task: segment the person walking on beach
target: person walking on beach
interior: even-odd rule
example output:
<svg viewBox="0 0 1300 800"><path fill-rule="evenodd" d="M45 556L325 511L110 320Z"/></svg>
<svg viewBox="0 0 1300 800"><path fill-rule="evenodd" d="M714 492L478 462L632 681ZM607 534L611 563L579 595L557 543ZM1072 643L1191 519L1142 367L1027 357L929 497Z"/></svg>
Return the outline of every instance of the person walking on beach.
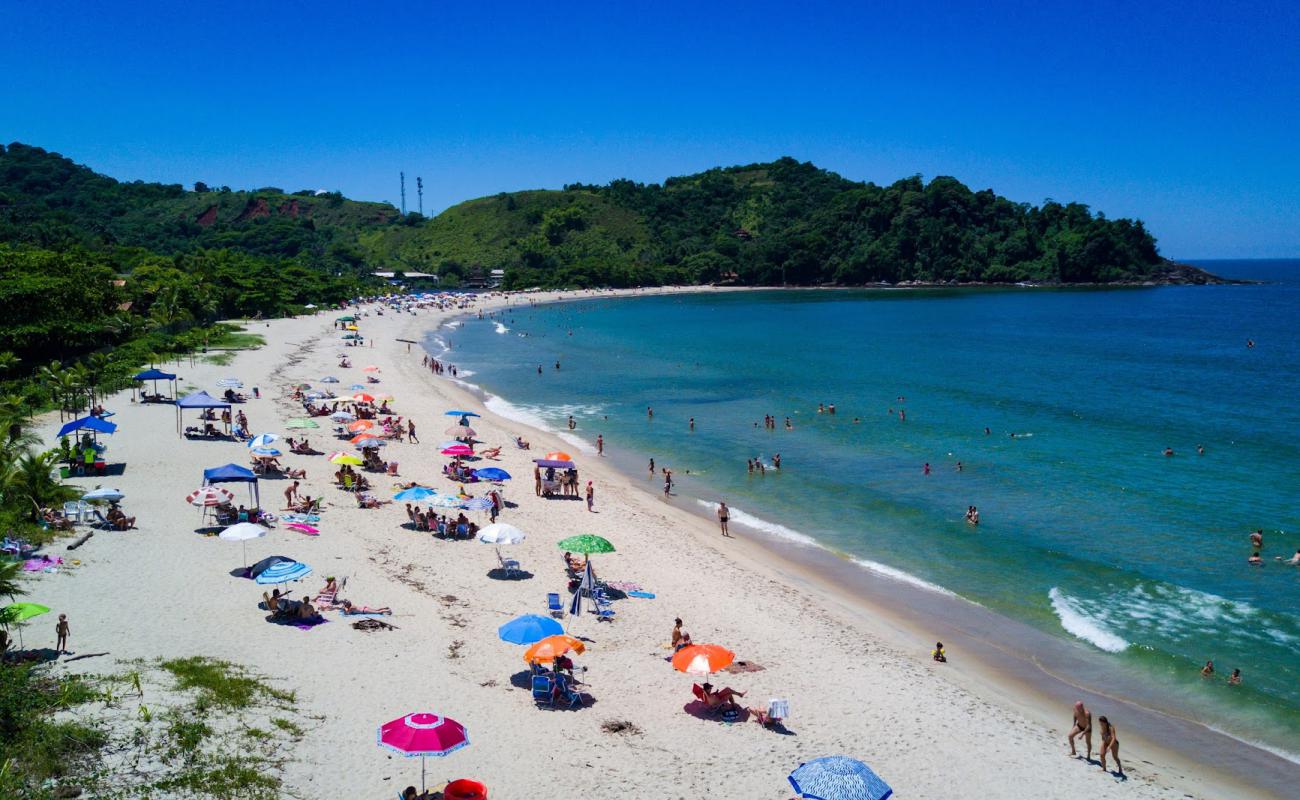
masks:
<svg viewBox="0 0 1300 800"><path fill-rule="evenodd" d="M585 495L588 512L594 512L594 489L593 482L589 480L586 485L586 491Z"/></svg>
<svg viewBox="0 0 1300 800"><path fill-rule="evenodd" d="M603 434L598 434L596 441L598 455L603 456Z"/></svg>
<svg viewBox="0 0 1300 800"><path fill-rule="evenodd" d="M419 439L416 435L416 426L412 418L408 420L407 438L408 442L419 443Z"/></svg>
<svg viewBox="0 0 1300 800"><path fill-rule="evenodd" d="M1099 755L1100 759L1100 765L1103 770L1107 769L1106 763L1108 751L1113 757L1116 767L1116 774L1122 777L1124 773L1118 754L1119 746L1116 727L1109 722L1105 715L1098 717L1100 726L1101 742Z"/></svg>
<svg viewBox="0 0 1300 800"><path fill-rule="evenodd" d="M1091 714L1085 707L1082 701L1076 701L1073 710L1073 725L1067 738L1070 746L1072 756L1078 758L1074 740L1079 736L1083 736L1086 744L1086 759L1091 760L1092 739L1091 735L1092 729L1092 719Z"/></svg>
<svg viewBox="0 0 1300 800"><path fill-rule="evenodd" d="M535 494L540 497L542 493L542 477L540 467L541 466L535 465L534 471L535 483Z"/></svg>
<svg viewBox="0 0 1300 800"><path fill-rule="evenodd" d="M672 482L671 472L664 470L664 494L666 498L671 494Z"/></svg>
<svg viewBox="0 0 1300 800"><path fill-rule="evenodd" d="M70 631L70 627L66 615L61 613L56 624L56 650L61 654L67 652L67 642Z"/></svg>
<svg viewBox="0 0 1300 800"><path fill-rule="evenodd" d="M731 539L728 526L729 520L729 510L725 502L720 502L717 511L718 518L722 535Z"/></svg>

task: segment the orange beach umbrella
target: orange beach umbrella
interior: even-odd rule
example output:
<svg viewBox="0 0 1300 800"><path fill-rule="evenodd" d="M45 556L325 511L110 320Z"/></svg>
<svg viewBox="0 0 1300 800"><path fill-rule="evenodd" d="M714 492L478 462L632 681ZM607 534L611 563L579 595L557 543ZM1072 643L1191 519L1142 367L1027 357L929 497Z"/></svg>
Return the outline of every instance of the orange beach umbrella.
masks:
<svg viewBox="0 0 1300 800"><path fill-rule="evenodd" d="M374 427L376 423L371 420L359 420L348 425L347 430L353 433L359 433Z"/></svg>
<svg viewBox="0 0 1300 800"><path fill-rule="evenodd" d="M555 451L546 454L545 458L548 460L561 461L574 461L570 454L560 451Z"/></svg>
<svg viewBox="0 0 1300 800"><path fill-rule="evenodd" d="M532 663L553 661L556 657L571 651L581 654L586 650L583 642L571 636L564 634L545 637L527 649L524 655L525 661Z"/></svg>
<svg viewBox="0 0 1300 800"><path fill-rule="evenodd" d="M679 671L694 675L708 675L726 668L734 661L734 653L719 645L710 644L688 645L678 651L672 658L672 666Z"/></svg>

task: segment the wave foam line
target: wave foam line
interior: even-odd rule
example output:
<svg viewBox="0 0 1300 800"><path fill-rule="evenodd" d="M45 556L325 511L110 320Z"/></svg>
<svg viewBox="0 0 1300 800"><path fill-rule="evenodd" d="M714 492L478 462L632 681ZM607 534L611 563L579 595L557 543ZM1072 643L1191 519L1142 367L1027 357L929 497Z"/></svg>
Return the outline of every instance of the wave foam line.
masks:
<svg viewBox="0 0 1300 800"><path fill-rule="evenodd" d="M499 322L494 322L495 328L495 332L499 334L504 334L508 333L510 329L503 324Z"/></svg>
<svg viewBox="0 0 1300 800"><path fill-rule="evenodd" d="M515 405L496 395L489 395L484 402L486 408L499 416L549 432L556 432L556 430L548 421L538 414L530 410Z"/></svg>
<svg viewBox="0 0 1300 800"><path fill-rule="evenodd" d="M785 540L831 552L834 552L813 538L785 526L762 519L733 506L729 508L731 521ZM897 568L862 558L849 557L849 561L859 567L882 577L928 591L952 597L958 597L954 592ZM696 501L702 506L716 512L719 504L700 499Z"/></svg>
<svg viewBox="0 0 1300 800"><path fill-rule="evenodd" d="M1101 621L1089 616L1076 601L1063 593L1056 587L1052 587L1048 594L1051 605L1063 628L1071 634L1107 652L1117 653L1127 649L1130 643L1109 630Z"/></svg>

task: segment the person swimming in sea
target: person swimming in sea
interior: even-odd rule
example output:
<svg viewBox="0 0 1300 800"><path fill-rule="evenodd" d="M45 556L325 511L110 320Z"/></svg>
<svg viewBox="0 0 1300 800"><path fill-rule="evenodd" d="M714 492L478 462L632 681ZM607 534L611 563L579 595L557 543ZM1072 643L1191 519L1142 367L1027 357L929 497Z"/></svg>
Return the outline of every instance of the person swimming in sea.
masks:
<svg viewBox="0 0 1300 800"><path fill-rule="evenodd" d="M1263 544L1263 533L1262 529L1257 529L1249 534L1249 539L1253 548L1256 550L1262 550Z"/></svg>
<svg viewBox="0 0 1300 800"><path fill-rule="evenodd" d="M1242 680L1241 677L1241 670L1238 668L1234 668L1230 676L1226 682L1230 685L1241 685Z"/></svg>
<svg viewBox="0 0 1300 800"><path fill-rule="evenodd" d="M1255 551L1248 559L1248 564L1256 566L1262 566L1263 564L1262 558L1259 552Z"/></svg>
<svg viewBox="0 0 1300 800"><path fill-rule="evenodd" d="M1175 454L1173 449L1169 447L1166 447L1163 452L1164 457L1173 457Z"/></svg>
<svg viewBox="0 0 1300 800"><path fill-rule="evenodd" d="M1202 678L1208 678L1213 676L1215 672L1213 662L1212 660L1208 660L1200 673Z"/></svg>

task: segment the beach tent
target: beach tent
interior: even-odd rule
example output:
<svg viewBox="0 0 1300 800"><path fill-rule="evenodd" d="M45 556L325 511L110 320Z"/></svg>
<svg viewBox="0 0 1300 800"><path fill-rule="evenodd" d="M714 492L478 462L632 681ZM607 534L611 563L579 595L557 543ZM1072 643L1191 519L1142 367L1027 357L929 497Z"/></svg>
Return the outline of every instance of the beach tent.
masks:
<svg viewBox="0 0 1300 800"><path fill-rule="evenodd" d="M182 434L182 418L184 409L231 409L231 403L212 397L205 391L198 391L176 401L177 417L177 427L178 435Z"/></svg>
<svg viewBox="0 0 1300 800"><path fill-rule="evenodd" d="M95 416L87 416L67 423L62 426L57 435L60 437L76 431L86 430L96 434L100 433L113 434L117 428L116 424Z"/></svg>
<svg viewBox="0 0 1300 800"><path fill-rule="evenodd" d="M170 393L170 398L174 403L176 393L175 391L176 387L175 382L177 378L176 374L168 373L155 368L151 368L135 375L132 379L137 382L152 381L155 394L159 394L157 385L157 381L162 380L171 382Z"/></svg>
<svg viewBox="0 0 1300 800"><path fill-rule="evenodd" d="M260 508L260 497L258 487L258 477L249 469L231 463L225 465L204 470L204 485L213 485L221 483L240 482L249 483L254 506Z"/></svg>

